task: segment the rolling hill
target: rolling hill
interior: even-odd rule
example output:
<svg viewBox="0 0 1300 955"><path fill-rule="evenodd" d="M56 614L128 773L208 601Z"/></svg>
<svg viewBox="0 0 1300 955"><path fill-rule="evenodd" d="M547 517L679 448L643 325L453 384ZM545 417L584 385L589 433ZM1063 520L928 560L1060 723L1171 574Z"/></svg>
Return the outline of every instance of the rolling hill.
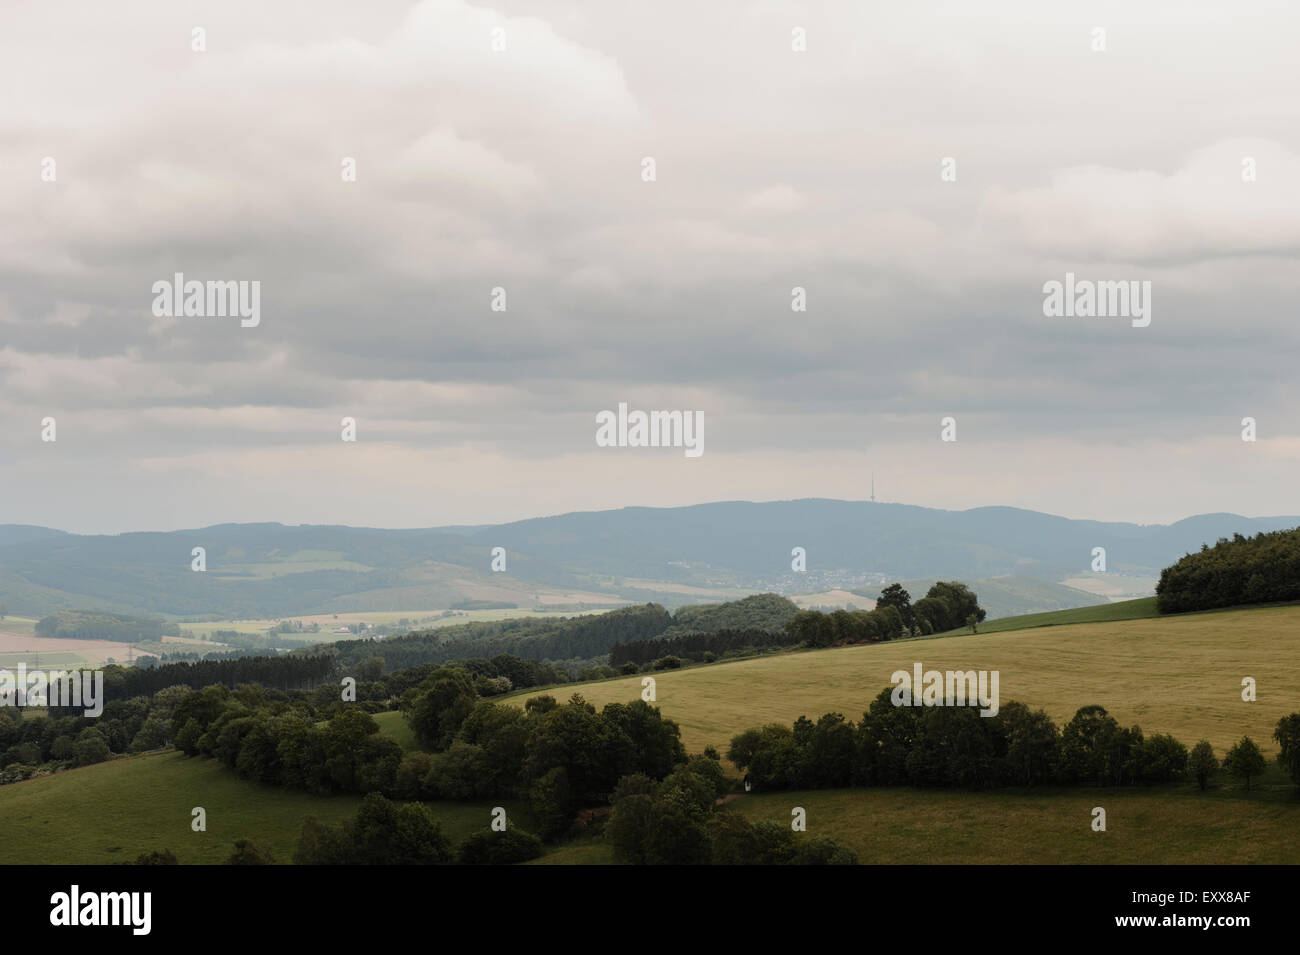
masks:
<svg viewBox="0 0 1300 955"><path fill-rule="evenodd" d="M856 721L897 669L910 670L916 661L934 670L998 670L1001 702L1016 700L1044 710L1061 726L1083 705L1102 704L1124 725L1138 724L1148 733L1170 733L1189 746L1206 737L1221 755L1243 735L1250 735L1270 759L1277 749L1271 735L1278 718L1300 709L1300 604L1169 616L1032 626L1014 630L894 641L825 650L784 653L655 673L657 702L666 716L680 723L684 744L694 752L710 744L724 751L733 736L750 727L837 711ZM548 691L565 698L576 692L597 706L639 698L642 675L567 685ZM1241 680L1248 675L1259 681L1259 701L1247 704L1241 700ZM1115 610L1144 613L1141 603L1128 609L1119 604L1064 613ZM516 706L542 691L533 689L508 698Z"/></svg>
<svg viewBox="0 0 1300 955"><path fill-rule="evenodd" d="M994 580L987 589L998 613L1054 610L1070 600L1094 604L1096 598L1049 585L1088 571L1093 547L1106 547L1111 574L1150 576L1185 553L1224 536L1293 527L1300 517L1248 518L1227 514L1201 515L1168 526L1078 521L1015 508L989 507L954 512L897 504L809 499L770 503L724 502L674 508L639 508L575 513L492 526L407 530L276 524L226 524L192 530L83 536L26 525L0 525L0 599L10 613L36 617L66 609L217 619L278 617L331 612L445 608L462 601L488 601L528 608L577 609L654 601L669 606L716 601L767 591L791 595L919 578ZM191 550L206 548L207 572L191 571ZM806 548L807 572L791 571L791 550ZM495 546L507 551L506 572L490 569Z"/></svg>

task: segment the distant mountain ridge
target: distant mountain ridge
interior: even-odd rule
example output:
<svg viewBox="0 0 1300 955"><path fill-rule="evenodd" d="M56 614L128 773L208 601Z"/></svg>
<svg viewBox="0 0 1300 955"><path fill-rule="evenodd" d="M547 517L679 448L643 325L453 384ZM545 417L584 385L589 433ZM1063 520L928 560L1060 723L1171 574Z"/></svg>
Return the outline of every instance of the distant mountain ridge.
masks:
<svg viewBox="0 0 1300 955"><path fill-rule="evenodd" d="M810 593L834 587L864 587L883 579L976 579L1011 575L1053 581L1088 572L1094 547L1106 548L1108 573L1151 577L1183 555L1221 538L1300 526L1300 517L1247 518L1230 514L1197 515L1167 526L1076 520L1015 508L990 506L954 512L902 504L807 499L775 502L719 502L672 508L635 507L543 517L496 525L393 530L332 525L222 524L200 529L82 536L30 525L0 525L0 600L11 614L40 615L61 609L255 618L357 610L440 608L461 600L507 601L534 607L545 595L566 594L589 605L652 600L679 604L727 599L742 592ZM190 571L191 548L206 547L207 573ZM807 552L807 573L791 571L791 550L799 546ZM493 547L507 549L507 572L491 571Z"/></svg>

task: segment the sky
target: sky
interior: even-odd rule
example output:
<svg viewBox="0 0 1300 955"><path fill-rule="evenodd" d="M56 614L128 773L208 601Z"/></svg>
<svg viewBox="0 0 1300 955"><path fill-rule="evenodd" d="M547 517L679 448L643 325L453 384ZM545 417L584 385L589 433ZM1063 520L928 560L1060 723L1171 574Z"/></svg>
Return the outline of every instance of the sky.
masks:
<svg viewBox="0 0 1300 955"><path fill-rule="evenodd" d="M1300 284L1300 59L1294 55L1300 8L1288 3L797 3L395 2L10 2L0 9L0 520L100 534L254 521L407 527L493 523L576 510L823 497L882 500L950 509L1009 504L1079 518L1165 523L1198 513L1296 514L1300 427L1296 300ZM596 415L625 403L633 410L685 410L703 417L703 449L598 446ZM1121 316L1045 315L1045 285L1067 276L1149 287L1149 325ZM259 317L156 314L154 284L186 280L259 282Z"/></svg>

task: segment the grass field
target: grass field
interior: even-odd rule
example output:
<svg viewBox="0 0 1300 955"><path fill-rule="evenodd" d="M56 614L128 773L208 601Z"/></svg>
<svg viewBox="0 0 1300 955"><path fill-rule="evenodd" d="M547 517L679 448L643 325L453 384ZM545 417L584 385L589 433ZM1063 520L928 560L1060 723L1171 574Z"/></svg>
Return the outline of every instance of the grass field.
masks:
<svg viewBox="0 0 1300 955"><path fill-rule="evenodd" d="M1146 733L1170 733L1190 747L1206 737L1221 755L1243 735L1250 735L1269 757L1277 752L1271 735L1278 718L1300 709L1300 605L1079 624L788 653L655 673L657 701L665 715L680 723L684 744L694 752L711 743L724 752L732 736L749 727L837 711L856 721L879 691L889 686L891 673L920 662L929 670L999 670L1001 703L1017 700L1046 711L1059 725L1069 720L1081 705L1102 704L1126 726L1137 722ZM565 700L576 691L596 705L640 698L642 675L519 693L505 701L517 705L543 691ZM1258 703L1241 701L1241 680L1248 675L1258 682Z"/></svg>
<svg viewBox="0 0 1300 955"><path fill-rule="evenodd" d="M373 715L383 734L390 737L400 745L405 753L419 748L414 732L401 713L396 711L390 711Z"/></svg>
<svg viewBox="0 0 1300 955"><path fill-rule="evenodd" d="M746 796L727 807L750 818L789 826L793 807L805 809L808 838L828 837L855 850L862 864L1179 864L1202 865L1300 863L1300 801L1293 786L1274 768L1260 792L1213 788L1201 794L1194 786L1117 789L1058 789L1033 791L960 792L898 788L800 791ZM531 865L616 864L610 845L596 837L558 846ZM1093 807L1106 809L1106 832L1092 831Z"/></svg>
<svg viewBox="0 0 1300 955"><path fill-rule="evenodd" d="M237 839L248 838L273 852L278 862L290 863L305 817L314 815L323 822L334 823L354 815L361 799L356 796L319 797L246 782L219 764L171 751L119 759L0 787L0 864L108 864L134 860L142 853L169 848L183 865L224 863ZM489 826L491 804L429 803L445 834L457 845L475 830ZM207 812L207 832L191 832L191 809L202 806ZM508 818L526 820L522 807L506 801Z"/></svg>
<svg viewBox="0 0 1300 955"><path fill-rule="evenodd" d="M1064 610L1007 617L988 621L977 626L980 633L997 633L1046 626L1054 626L1081 623L1095 623L1159 617L1155 597L1144 597L1130 600ZM969 632L967 628L958 628L936 636L955 635Z"/></svg>
<svg viewBox="0 0 1300 955"><path fill-rule="evenodd" d="M1239 789L1197 791L1194 786L1116 789L1067 789L1028 793L1012 791L968 792L902 789L828 790L758 795L738 800L731 806L754 820L765 819L789 826L793 806L807 810L807 834L827 836L853 848L866 864L1300 864L1300 801L1293 786L1274 770L1277 786L1250 795ZM1106 809L1106 833L1091 829L1093 807Z"/></svg>

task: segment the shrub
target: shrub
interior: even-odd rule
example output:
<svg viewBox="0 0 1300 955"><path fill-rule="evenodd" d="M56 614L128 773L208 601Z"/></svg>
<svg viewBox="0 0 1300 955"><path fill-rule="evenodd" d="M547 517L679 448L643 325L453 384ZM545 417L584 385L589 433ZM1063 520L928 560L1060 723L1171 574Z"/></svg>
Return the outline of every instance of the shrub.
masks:
<svg viewBox="0 0 1300 955"><path fill-rule="evenodd" d="M537 836L515 828L508 828L503 831L484 830L472 834L460 848L459 859L462 864L477 865L505 865L521 863L540 857L543 851L543 844Z"/></svg>

